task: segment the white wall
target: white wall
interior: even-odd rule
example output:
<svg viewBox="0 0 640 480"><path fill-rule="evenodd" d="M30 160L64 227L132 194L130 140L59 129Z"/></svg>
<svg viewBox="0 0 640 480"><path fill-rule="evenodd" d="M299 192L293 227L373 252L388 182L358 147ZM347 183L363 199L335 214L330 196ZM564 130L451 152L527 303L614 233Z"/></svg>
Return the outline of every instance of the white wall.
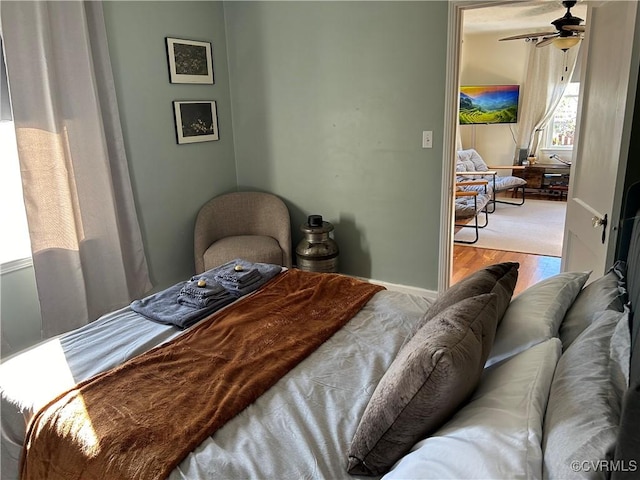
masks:
<svg viewBox="0 0 640 480"><path fill-rule="evenodd" d="M460 79L461 85L481 85L522 84L525 76L527 59L526 44L524 40L519 40L499 42L498 39L504 37L504 34L481 33L483 34L464 34L461 56L461 74ZM516 147L514 138L517 134L517 124L505 124L501 125L460 125L460 135L462 140L463 148L475 148L488 163L494 165L509 165L513 164Z"/></svg>

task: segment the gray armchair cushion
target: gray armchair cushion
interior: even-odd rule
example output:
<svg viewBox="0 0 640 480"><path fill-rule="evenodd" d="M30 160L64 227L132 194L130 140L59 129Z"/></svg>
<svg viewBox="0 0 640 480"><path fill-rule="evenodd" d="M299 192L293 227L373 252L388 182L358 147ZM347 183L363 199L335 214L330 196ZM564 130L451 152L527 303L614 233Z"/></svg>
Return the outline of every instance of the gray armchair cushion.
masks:
<svg viewBox="0 0 640 480"><path fill-rule="evenodd" d="M478 152L473 149L457 151L456 172L487 172L489 168ZM473 177L474 180L485 179L489 181L489 186L499 192L518 187L524 186L527 182L524 179L510 175L479 175ZM462 182L470 178L466 176L458 176L457 181Z"/></svg>
<svg viewBox="0 0 640 480"><path fill-rule="evenodd" d="M481 194L492 194L492 184L493 186L492 176L489 176L489 179L485 179L488 183L484 185L465 185L465 183L470 183L474 180L478 180L481 178L466 178L459 181L456 184L459 189L465 191L475 191Z"/></svg>
<svg viewBox="0 0 640 480"><path fill-rule="evenodd" d="M482 158L475 149L459 150L457 155L458 155L456 167L456 171L460 171L464 172L466 171L485 172L489 170L487 165Z"/></svg>
<svg viewBox="0 0 640 480"><path fill-rule="evenodd" d="M491 198L489 194L480 194L475 197L456 197L455 204L455 219L464 218L469 218L474 216L484 209Z"/></svg>
<svg viewBox="0 0 640 480"><path fill-rule="evenodd" d="M496 175L495 180L495 191L498 192L525 185L527 182L523 178L507 175L509 176L500 176Z"/></svg>
<svg viewBox="0 0 640 480"><path fill-rule="evenodd" d="M283 255L282 250L277 240L268 236L246 235L226 237L213 243L205 252L203 256L204 260L204 269L205 271L228 262L228 258L241 258L253 263L265 263L278 265L282 265Z"/></svg>

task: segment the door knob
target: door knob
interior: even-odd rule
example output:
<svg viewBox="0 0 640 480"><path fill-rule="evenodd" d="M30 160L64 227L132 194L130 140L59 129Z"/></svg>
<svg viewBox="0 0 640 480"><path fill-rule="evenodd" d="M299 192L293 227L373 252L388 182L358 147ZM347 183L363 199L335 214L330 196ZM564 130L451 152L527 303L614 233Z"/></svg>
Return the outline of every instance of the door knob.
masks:
<svg viewBox="0 0 640 480"><path fill-rule="evenodd" d="M603 231L602 232L602 244L604 244L606 239L606 228L608 221L608 217L606 213L603 218L601 218L597 216L593 216L592 219L592 224L594 228L602 227Z"/></svg>

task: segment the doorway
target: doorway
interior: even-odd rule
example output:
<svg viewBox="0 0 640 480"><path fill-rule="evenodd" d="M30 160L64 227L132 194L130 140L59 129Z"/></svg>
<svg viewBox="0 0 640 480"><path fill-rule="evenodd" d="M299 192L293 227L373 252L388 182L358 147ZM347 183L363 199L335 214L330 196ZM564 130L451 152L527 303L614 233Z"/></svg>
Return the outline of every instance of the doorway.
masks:
<svg viewBox="0 0 640 480"><path fill-rule="evenodd" d="M454 8L453 14L460 16L458 36L457 65L449 70L456 91L450 93L457 99L458 78L465 84L491 85L522 84L526 73L527 49L524 39L507 42L498 42L499 38L525 32L549 30L551 21L563 15L565 11L558 2L496 2L492 5L485 2L475 5L467 3ZM520 251L525 253L507 252L496 247L478 248L474 245L469 246L451 245L450 284L455 283L472 271L486 265L503 261L518 261L521 265L521 277L524 287L519 285L520 289L560 271L564 215L557 227L559 246L550 254L528 254L526 249ZM516 125L509 124L460 126L459 135L455 140L455 147L446 158L455 158L456 150L474 148L495 165L508 166L513 165L516 152ZM562 145L557 151L544 151L545 157L541 162L558 166L571 162L572 151ZM565 182L562 188L529 190L527 197L539 203L549 197L534 194L552 194L554 189L563 193L551 202L564 201L567 187ZM586 18L586 5L578 10L572 9L574 15ZM473 40L473 46L461 44ZM482 52L494 52L493 57ZM506 31L503 25L510 25ZM551 158L552 153L557 159Z"/></svg>

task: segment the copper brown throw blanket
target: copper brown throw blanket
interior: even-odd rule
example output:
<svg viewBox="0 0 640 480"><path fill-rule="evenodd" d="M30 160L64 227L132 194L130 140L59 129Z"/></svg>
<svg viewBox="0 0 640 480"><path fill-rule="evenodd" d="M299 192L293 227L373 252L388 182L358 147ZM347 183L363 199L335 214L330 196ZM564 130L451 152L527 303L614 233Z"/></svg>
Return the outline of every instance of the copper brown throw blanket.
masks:
<svg viewBox="0 0 640 480"><path fill-rule="evenodd" d="M323 274L290 270L278 276L251 297L245 298L207 319L171 342L153 349L116 368L89 379L51 402L35 415L29 427L21 466L23 479L91 480L96 479L161 479L166 477L189 452L257 398L343 326L381 287L336 274Z"/></svg>

